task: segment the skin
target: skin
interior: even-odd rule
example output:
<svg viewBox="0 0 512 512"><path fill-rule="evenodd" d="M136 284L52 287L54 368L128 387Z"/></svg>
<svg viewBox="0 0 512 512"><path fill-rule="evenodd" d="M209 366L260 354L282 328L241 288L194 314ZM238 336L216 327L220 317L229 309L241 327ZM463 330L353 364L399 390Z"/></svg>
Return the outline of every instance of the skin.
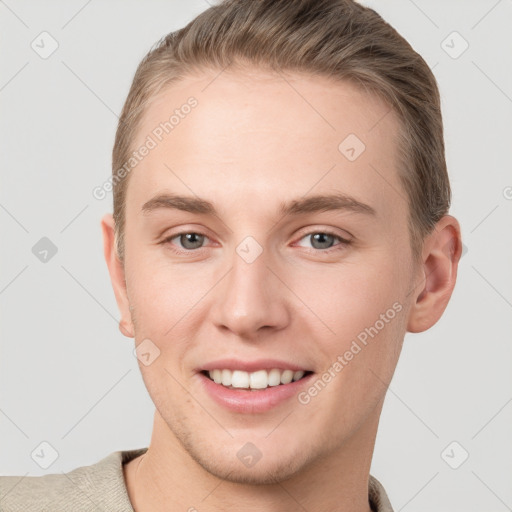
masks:
<svg viewBox="0 0 512 512"><path fill-rule="evenodd" d="M124 466L127 489L135 511L196 510L295 511L302 506L310 512L330 510L369 511L368 480L378 423L386 391L395 369L406 332L422 332L438 322L454 288L461 248L459 223L451 216L444 216L424 242L421 261L413 262L408 227L409 211L397 171L395 136L399 123L385 102L346 83L298 74L281 75L255 70L202 72L170 86L149 105L136 138L135 147L191 95L199 103L130 174L126 200L125 260L122 265L114 250L114 223L110 213L102 219L105 255L121 316L120 329L126 336L134 337L137 345L149 337L161 353L148 367L138 362L147 389L155 405L154 427L148 452ZM357 335L372 325L396 302L402 310L306 405L294 397L265 413L234 413L215 403L203 389L195 369L206 363L226 356L242 359L279 358L315 372L320 377L350 346ZM348 210L315 212L284 217L278 212L281 202L335 192L346 194L373 208L375 215ZM164 192L203 198L213 203L218 216L161 208L145 213L140 210L147 201ZM337 148L349 133L357 134L367 149L352 163ZM250 264L238 255L235 248L249 235L262 247L263 253ZM263 456L253 467L245 467L236 454L248 441L256 445ZM195 249L177 233L204 233L202 248ZM335 234L321 245L311 235L327 232ZM352 241L343 244L337 236Z"/></svg>

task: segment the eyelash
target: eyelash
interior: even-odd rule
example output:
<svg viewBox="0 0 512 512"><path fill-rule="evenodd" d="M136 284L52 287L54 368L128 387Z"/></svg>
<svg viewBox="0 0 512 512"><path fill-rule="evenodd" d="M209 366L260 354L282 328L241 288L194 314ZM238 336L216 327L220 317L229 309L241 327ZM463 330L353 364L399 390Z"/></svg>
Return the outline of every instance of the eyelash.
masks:
<svg viewBox="0 0 512 512"><path fill-rule="evenodd" d="M348 240L329 230L319 230L306 233L297 240L299 241L315 234L323 234L331 236L337 239L340 243L332 247L326 249L304 248L309 252L328 254L338 251L351 244L351 240ZM172 240L181 236L181 235L192 234L203 236L208 239L210 238L202 233L195 231L181 231L183 232L176 233L164 239L160 243L172 246L171 241ZM173 247L170 249L175 253L179 255L198 253L206 247L201 247L197 249L177 249Z"/></svg>

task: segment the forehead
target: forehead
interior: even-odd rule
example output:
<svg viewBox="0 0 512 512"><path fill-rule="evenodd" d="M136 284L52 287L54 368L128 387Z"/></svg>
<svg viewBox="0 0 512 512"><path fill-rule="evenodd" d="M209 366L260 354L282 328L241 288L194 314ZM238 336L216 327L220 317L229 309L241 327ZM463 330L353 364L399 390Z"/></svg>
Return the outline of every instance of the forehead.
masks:
<svg viewBox="0 0 512 512"><path fill-rule="evenodd" d="M167 191L204 197L227 206L226 198L239 196L242 189L252 191L241 204L248 210L251 204L262 206L261 199L265 198L269 207L274 196L278 202L313 192L317 193L334 190L364 199L391 216L393 195L396 208L403 207L396 198L405 196L398 179L396 149L397 119L387 104L378 97L361 90L353 84L305 74L285 74L253 70L241 72L205 71L186 78L168 87L151 102L144 115L132 147L139 148L150 138L155 145L131 174L126 200L142 205L149 195Z"/></svg>

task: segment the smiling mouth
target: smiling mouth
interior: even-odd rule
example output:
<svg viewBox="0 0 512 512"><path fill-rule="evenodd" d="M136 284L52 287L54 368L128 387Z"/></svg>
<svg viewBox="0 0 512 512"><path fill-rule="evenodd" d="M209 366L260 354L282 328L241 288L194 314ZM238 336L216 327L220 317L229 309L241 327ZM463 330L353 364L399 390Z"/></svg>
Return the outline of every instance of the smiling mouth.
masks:
<svg viewBox="0 0 512 512"><path fill-rule="evenodd" d="M205 370L199 372L217 384L229 389L259 391L274 387L282 386L301 380L314 372L302 370L294 371L289 369L285 370L275 368L268 370L260 370L253 372L248 372L240 370L221 369Z"/></svg>

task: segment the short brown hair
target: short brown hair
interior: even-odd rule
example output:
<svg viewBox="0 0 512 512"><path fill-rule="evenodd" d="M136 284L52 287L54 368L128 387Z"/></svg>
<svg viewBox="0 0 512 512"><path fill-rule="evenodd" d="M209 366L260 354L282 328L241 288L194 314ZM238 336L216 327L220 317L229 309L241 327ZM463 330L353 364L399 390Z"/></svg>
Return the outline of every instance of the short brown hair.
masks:
<svg viewBox="0 0 512 512"><path fill-rule="evenodd" d="M350 0L226 0L209 8L184 27L163 37L139 64L120 117L115 139L112 164L114 212L117 254L123 262L124 256L125 199L128 179L119 179L118 173L129 159L134 139L142 117L150 101L168 85L195 71L208 68L223 70L232 63L281 71L295 71L349 81L383 98L401 120L397 141L399 160L399 175L408 199L410 213L409 224L413 253L419 256L423 238L431 232L437 222L449 209L451 194L446 167L440 97L435 77L427 64L402 36L373 10Z"/></svg>

